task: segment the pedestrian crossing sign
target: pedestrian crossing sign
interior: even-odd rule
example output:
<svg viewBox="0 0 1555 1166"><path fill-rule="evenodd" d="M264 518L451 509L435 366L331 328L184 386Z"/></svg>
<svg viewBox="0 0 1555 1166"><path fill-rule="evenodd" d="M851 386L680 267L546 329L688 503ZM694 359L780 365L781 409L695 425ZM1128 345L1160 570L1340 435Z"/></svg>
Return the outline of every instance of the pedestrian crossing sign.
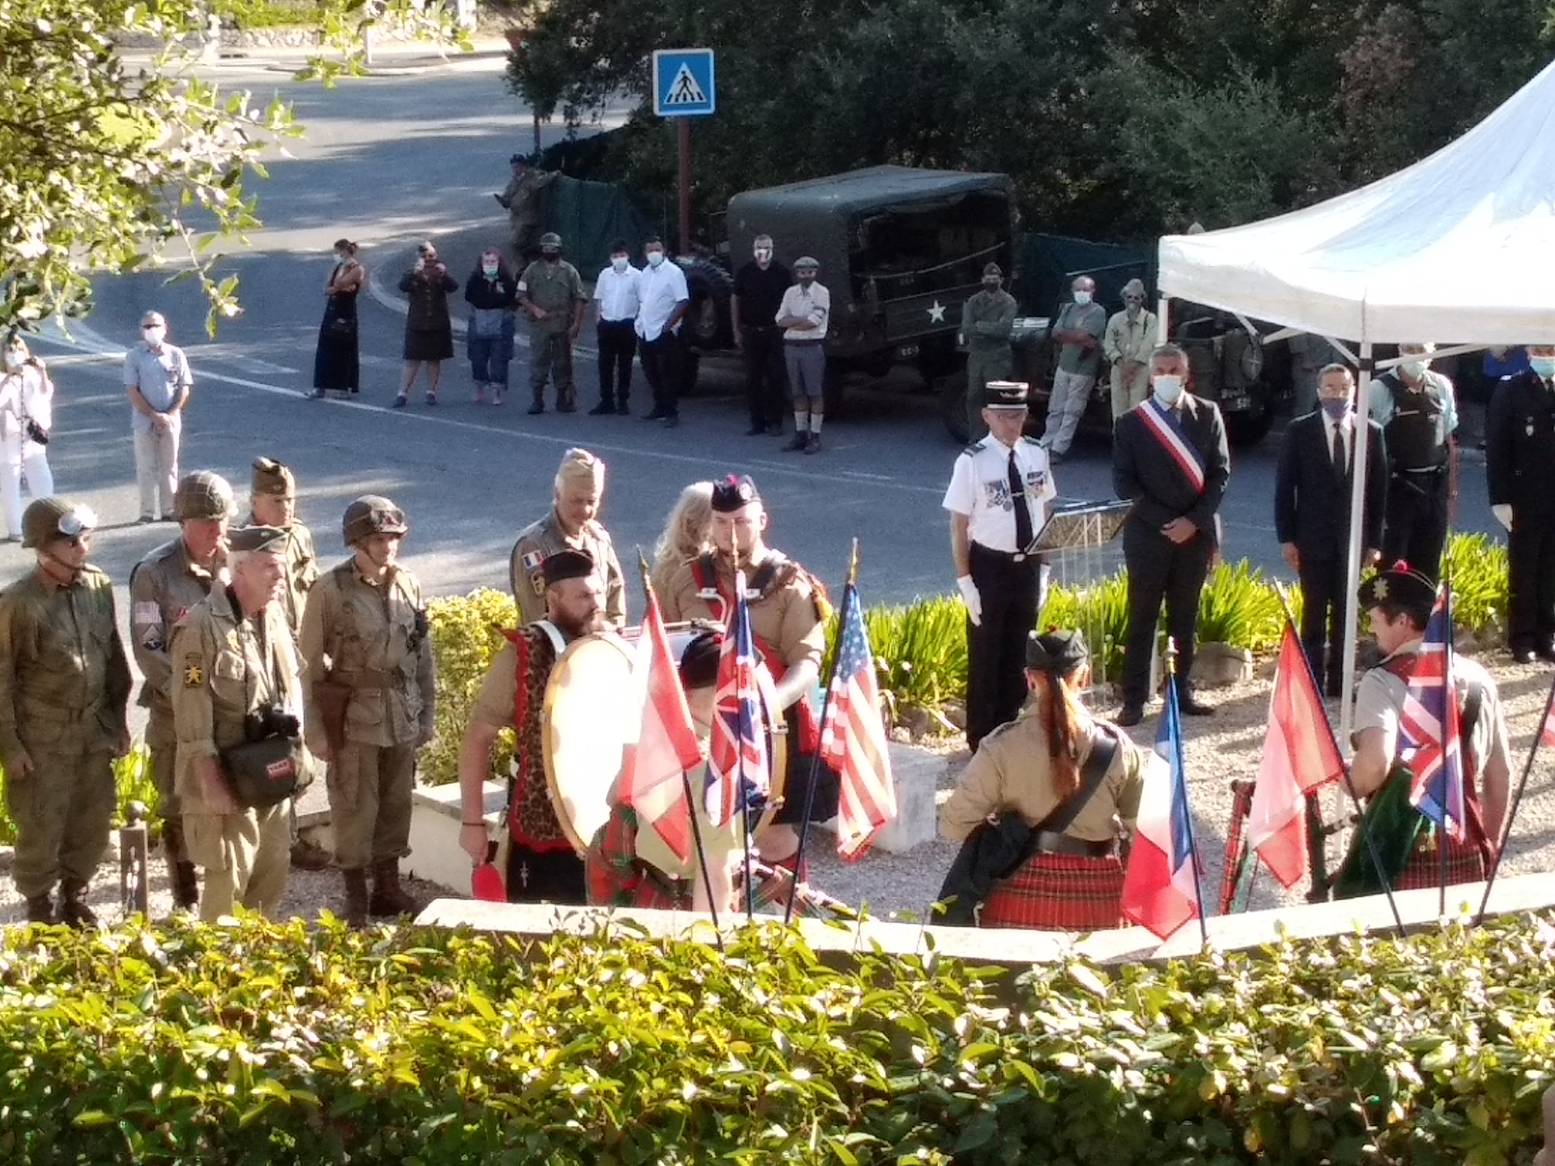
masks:
<svg viewBox="0 0 1555 1166"><path fill-rule="evenodd" d="M657 116L667 117L707 116L714 113L716 109L714 52L710 49L655 50L653 59L654 111Z"/></svg>

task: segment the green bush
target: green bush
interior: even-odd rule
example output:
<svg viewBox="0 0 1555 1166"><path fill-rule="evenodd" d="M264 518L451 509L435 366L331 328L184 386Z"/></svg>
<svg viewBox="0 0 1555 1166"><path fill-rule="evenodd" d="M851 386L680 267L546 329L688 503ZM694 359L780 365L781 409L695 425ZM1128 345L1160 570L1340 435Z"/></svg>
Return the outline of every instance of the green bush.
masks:
<svg viewBox="0 0 1555 1166"><path fill-rule="evenodd" d="M1083 632L1091 651L1093 677L1100 682L1121 675L1128 620L1127 595L1127 579L1121 572L1075 589L1054 586L1038 619L1042 627L1077 628Z"/></svg>
<svg viewBox="0 0 1555 1166"><path fill-rule="evenodd" d="M114 820L115 827L123 825L127 817L127 807L131 801L140 801L147 807L150 819L154 820L159 803L159 798L151 778L148 751L144 745L137 743L129 754L113 762L117 794L117 810ZM16 825L10 813L8 801L0 797L0 845L14 845L16 838ZM0 766L0 785L4 784L4 770Z"/></svg>
<svg viewBox="0 0 1555 1166"><path fill-rule="evenodd" d="M1260 654L1271 652L1278 648L1286 621L1279 597L1271 580L1260 570L1243 559L1234 565L1221 563L1210 575L1201 594L1198 627L1199 641L1224 643Z"/></svg>
<svg viewBox="0 0 1555 1166"><path fill-rule="evenodd" d="M321 18L321 5L315 0L212 0L208 9L223 19L223 23L230 23L241 29L260 29L284 27L317 27Z"/></svg>
<svg viewBox="0 0 1555 1166"><path fill-rule="evenodd" d="M405 928L351 933L335 922L121 929L96 935L10 929L0 940L0 1136L14 1161L521 1163L1066 1163L1072 1166L1360 1163L1473 1166L1526 1162L1538 1140L1539 1096L1555 1069L1555 982L1549 924L1525 918L1395 940L1356 937L1105 972L1081 963L1035 968L1014 981L939 956L897 957L864 948L841 967L821 962L796 934L772 926L742 932L725 957L709 946L644 941L631 933L525 941Z"/></svg>
<svg viewBox="0 0 1555 1166"><path fill-rule="evenodd" d="M960 700L964 697L967 673L966 611L960 597L921 598L906 606L883 606L866 610L866 624L872 652L877 659L881 688L891 693L899 709L915 707L938 709L950 700ZM829 638L834 650L836 629L834 620Z"/></svg>
<svg viewBox="0 0 1555 1166"><path fill-rule="evenodd" d="M419 753L418 770L421 780L433 785L455 782L458 776L458 753L474 702L491 660L505 643L501 630L516 627L517 608L510 594L483 588L464 596L435 599L428 604L430 635L438 676L435 738ZM495 752L496 773L506 773L513 746L511 731L501 733Z"/></svg>
<svg viewBox="0 0 1555 1166"><path fill-rule="evenodd" d="M1457 630L1468 632L1483 643L1504 640L1508 606L1508 559L1506 546L1479 534L1457 534L1450 537L1444 556L1443 573L1452 585L1454 622Z"/></svg>

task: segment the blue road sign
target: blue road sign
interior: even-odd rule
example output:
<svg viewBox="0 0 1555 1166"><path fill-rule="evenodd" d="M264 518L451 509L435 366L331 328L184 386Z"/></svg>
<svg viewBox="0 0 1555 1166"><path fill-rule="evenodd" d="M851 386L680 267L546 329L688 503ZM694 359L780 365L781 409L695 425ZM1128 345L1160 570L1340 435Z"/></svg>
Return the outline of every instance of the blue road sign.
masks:
<svg viewBox="0 0 1555 1166"><path fill-rule="evenodd" d="M655 50L653 59L654 113L662 117L706 116L714 113L716 108L714 51L710 49Z"/></svg>

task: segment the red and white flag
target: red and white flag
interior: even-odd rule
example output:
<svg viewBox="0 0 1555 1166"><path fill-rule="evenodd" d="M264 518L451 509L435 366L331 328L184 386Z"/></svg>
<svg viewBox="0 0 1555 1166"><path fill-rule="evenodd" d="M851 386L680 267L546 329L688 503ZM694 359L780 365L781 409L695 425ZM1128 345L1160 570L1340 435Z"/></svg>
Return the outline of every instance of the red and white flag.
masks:
<svg viewBox="0 0 1555 1166"><path fill-rule="evenodd" d="M896 818L897 804L873 661L856 588L850 584L844 599L846 614L841 630L826 719L821 731L822 759L840 775L837 854L845 861L856 861L864 857L880 827Z"/></svg>
<svg viewBox="0 0 1555 1166"><path fill-rule="evenodd" d="M1287 622L1279 654L1263 751L1245 830L1246 841L1285 888L1290 888L1309 873L1305 813L1305 795L1342 776L1344 763L1294 627Z"/></svg>
<svg viewBox="0 0 1555 1166"><path fill-rule="evenodd" d="M636 743L627 747L620 798L622 804L631 806L638 815L639 829L651 825L678 859L684 863L692 854L692 825L683 774L701 762L701 752L655 594L648 593L648 608L638 645L634 671L641 680L645 694L640 732Z"/></svg>

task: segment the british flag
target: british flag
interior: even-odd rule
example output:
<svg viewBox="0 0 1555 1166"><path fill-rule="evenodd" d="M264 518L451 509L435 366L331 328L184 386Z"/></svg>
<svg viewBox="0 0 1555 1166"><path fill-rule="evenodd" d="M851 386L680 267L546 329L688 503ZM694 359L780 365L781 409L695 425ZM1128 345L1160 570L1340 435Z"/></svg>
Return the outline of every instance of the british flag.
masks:
<svg viewBox="0 0 1555 1166"><path fill-rule="evenodd" d="M1458 842L1464 840L1466 810L1458 702L1453 682L1451 588L1445 586L1437 597L1408 681L1400 718L1400 757L1414 773L1409 800L1422 814Z"/></svg>
<svg viewBox="0 0 1555 1166"><path fill-rule="evenodd" d="M743 573L736 572L732 618L722 642L715 700L715 715L710 745L705 801L711 820L720 825L732 820L741 804L750 805L768 794L770 787L762 677L763 667L756 654L747 601Z"/></svg>

